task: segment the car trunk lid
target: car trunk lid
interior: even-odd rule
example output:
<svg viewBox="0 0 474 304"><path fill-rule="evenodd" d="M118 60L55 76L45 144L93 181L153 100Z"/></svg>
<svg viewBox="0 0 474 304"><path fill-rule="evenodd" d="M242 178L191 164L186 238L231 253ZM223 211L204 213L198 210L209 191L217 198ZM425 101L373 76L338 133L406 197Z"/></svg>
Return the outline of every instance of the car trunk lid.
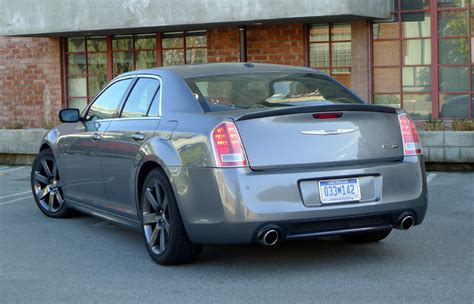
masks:
<svg viewBox="0 0 474 304"><path fill-rule="evenodd" d="M293 167L330 166L349 164L356 165L360 163L401 160L403 156L403 146L398 118L396 110L391 108L365 105L336 105L332 106L287 108L272 109L265 111L242 113L233 117L240 135L248 158L249 166L255 170L260 170L283 167ZM316 118L318 113L334 113L337 118L327 118L333 115L321 115L325 119Z"/></svg>

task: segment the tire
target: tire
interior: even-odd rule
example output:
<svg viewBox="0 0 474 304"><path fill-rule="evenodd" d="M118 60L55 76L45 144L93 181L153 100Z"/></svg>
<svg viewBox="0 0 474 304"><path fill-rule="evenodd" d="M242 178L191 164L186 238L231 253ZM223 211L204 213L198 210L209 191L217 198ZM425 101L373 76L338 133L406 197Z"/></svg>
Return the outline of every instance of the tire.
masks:
<svg viewBox="0 0 474 304"><path fill-rule="evenodd" d="M73 209L67 207L65 200L59 173L54 155L51 150L47 149L40 152L34 161L32 167L30 179L33 196L38 207L42 213L49 217L56 218L66 218L74 215L75 213Z"/></svg>
<svg viewBox="0 0 474 304"><path fill-rule="evenodd" d="M152 259L159 264L164 265L173 265L189 263L198 257L202 249L202 245L194 244L191 242L185 230L177 204L172 187L166 175L162 170L154 169L149 173L144 182L141 193L140 204L141 226L146 248Z"/></svg>
<svg viewBox="0 0 474 304"><path fill-rule="evenodd" d="M360 233L343 235L340 236L343 240L348 242L355 243L371 243L378 242L384 239L390 234L391 230L392 229L388 229L388 230L377 231Z"/></svg>

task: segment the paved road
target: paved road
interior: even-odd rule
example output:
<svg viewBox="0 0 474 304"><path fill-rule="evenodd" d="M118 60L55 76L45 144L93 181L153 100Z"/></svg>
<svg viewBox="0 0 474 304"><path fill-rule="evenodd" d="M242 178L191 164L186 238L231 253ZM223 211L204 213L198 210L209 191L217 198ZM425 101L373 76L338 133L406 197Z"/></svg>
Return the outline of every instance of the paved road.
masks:
<svg viewBox="0 0 474 304"><path fill-rule="evenodd" d="M269 248L256 245L236 246L207 246L196 264L176 267L162 267L149 260L139 233L87 216L64 220L55 220L44 217L37 209L28 191L29 167L0 168L0 303L107 302L127 303L138 302L178 303L191 302L231 303L236 302L328 303L381 302L406 303L473 303L474 209L474 173L443 173L431 174L429 183L430 205L424 224L407 232L394 231L389 238L378 244L353 246L336 239L285 243Z"/></svg>

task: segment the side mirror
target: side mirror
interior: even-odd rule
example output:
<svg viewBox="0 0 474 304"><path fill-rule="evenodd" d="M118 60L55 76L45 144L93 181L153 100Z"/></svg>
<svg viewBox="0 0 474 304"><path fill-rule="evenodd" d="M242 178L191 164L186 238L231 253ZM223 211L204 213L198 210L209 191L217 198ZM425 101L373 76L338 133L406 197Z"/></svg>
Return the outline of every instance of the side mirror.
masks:
<svg viewBox="0 0 474 304"><path fill-rule="evenodd" d="M73 108L68 108L61 110L59 113L59 118L61 122L70 123L76 122L80 121L80 114L79 109Z"/></svg>

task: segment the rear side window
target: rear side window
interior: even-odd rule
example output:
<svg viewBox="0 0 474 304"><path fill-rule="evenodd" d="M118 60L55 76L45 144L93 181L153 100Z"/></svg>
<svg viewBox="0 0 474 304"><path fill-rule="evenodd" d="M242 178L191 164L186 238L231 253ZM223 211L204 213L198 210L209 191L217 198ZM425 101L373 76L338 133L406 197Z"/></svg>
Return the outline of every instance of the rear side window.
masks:
<svg viewBox="0 0 474 304"><path fill-rule="evenodd" d="M148 111L153 100L159 88L159 81L155 79L149 78L140 78L135 85L132 90L126 102L122 112L121 117L129 118L132 117L143 117L147 116Z"/></svg>
<svg viewBox="0 0 474 304"><path fill-rule="evenodd" d="M131 83L134 79L125 79L116 82L110 86L103 92L99 96L93 103L89 109L86 116L86 120L106 119L110 118L114 118L116 111L117 111L122 99Z"/></svg>
<svg viewBox="0 0 474 304"><path fill-rule="evenodd" d="M246 74L240 74L220 75L190 78L186 79L187 84L196 95L205 112L227 111L237 109L298 106L324 104L351 103L362 104L363 102L348 90L329 77L320 74L306 73L250 73Z"/></svg>

